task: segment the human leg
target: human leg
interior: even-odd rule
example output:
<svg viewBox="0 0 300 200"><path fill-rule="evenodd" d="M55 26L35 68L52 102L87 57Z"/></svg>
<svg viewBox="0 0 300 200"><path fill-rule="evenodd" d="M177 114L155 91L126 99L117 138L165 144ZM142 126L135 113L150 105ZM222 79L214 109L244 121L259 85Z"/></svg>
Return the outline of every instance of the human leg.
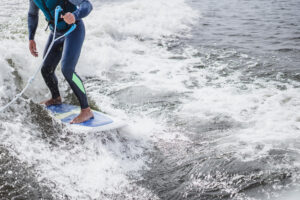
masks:
<svg viewBox="0 0 300 200"><path fill-rule="evenodd" d="M80 115L75 118L71 123L80 123L88 120L93 117L93 113L89 107L86 92L82 81L80 77L76 74L75 69L77 63L80 56L82 45L84 41L85 35L85 28L83 22L80 20L77 24L77 28L69 35L65 39L63 56L62 61L62 72L70 86L77 98L79 102L81 107L81 111Z"/></svg>
<svg viewBox="0 0 300 200"><path fill-rule="evenodd" d="M58 82L57 78L55 74L55 70L62 56L63 46L63 40L58 40L60 41L55 42L50 51L47 57L44 62L41 70L43 78L51 93L52 97L51 99L41 102L41 103L46 105L47 106L54 104L60 104L61 100L59 91L58 86ZM48 39L45 50L44 49L44 53L44 57L51 43L53 36L52 32Z"/></svg>

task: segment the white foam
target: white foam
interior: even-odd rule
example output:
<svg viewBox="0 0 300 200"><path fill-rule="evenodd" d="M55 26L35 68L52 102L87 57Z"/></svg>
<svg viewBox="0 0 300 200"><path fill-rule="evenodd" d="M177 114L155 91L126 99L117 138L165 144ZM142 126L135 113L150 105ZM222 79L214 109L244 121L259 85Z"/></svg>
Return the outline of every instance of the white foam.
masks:
<svg viewBox="0 0 300 200"><path fill-rule="evenodd" d="M0 125L1 135L1 144L10 149L15 156L35 169L40 183L49 186L58 196L65 194L72 199L111 199L105 194L124 194L126 199L141 198L147 198L158 199L150 191L135 184L130 180L128 175L135 176L135 180L140 179L138 171L146 167L147 156L143 155L145 149L152 148L149 142L156 135L164 134L165 139L169 133L164 132L164 123L143 114L139 116L132 116L114 107L115 100L105 94L96 91L102 86L92 85L90 88L87 83L89 96L106 112L131 122L129 127L119 133L115 132L92 133L76 132L69 133L64 127L57 136L47 135L47 139L43 137L38 125L27 123L29 109L25 108L21 113L8 113L14 117L10 120L6 119ZM177 74L179 69L186 63L178 63L169 59L173 54L157 45L166 37L187 36L190 26L198 15L182 0L151 1L143 0L134 0L129 2L107 3L95 8L90 16L85 19L87 30L86 39L80 60L76 68L81 76L95 76L100 79L112 81L106 74L113 70L117 70L117 73L124 73L124 78L128 78L131 73L137 73L141 75L139 84L146 85L156 90L163 83L166 89L171 91L179 89L175 79L168 79L164 82L164 78L169 76L170 67L174 67L172 74ZM48 35L42 31L46 24L41 16L36 38L40 58L36 59L30 56L27 45L26 24L27 10L22 8L13 24L8 26L8 30L0 33L6 37L1 43L1 51L6 53L1 59L1 70L5 71L13 83L13 79L7 70L12 70L3 59L12 58L16 69L24 82L30 77L41 62L42 50ZM36 101L47 90L40 76L29 89L26 94ZM117 83L108 87L109 91L138 84L135 82ZM150 74L151 70L160 70L157 76ZM6 75L1 75L0 83L4 83ZM53 140L58 145L53 145L47 140ZM14 27L18 27L18 33L13 32ZM59 80L63 80L60 72L58 72ZM54 122L48 122L51 128L51 124L58 125ZM16 91L12 90L10 95L14 95ZM16 5L25 3L16 1ZM15 107L22 109L22 104ZM182 85L180 90L185 90Z"/></svg>
<svg viewBox="0 0 300 200"><path fill-rule="evenodd" d="M248 90L239 89L243 84L238 81L241 74L238 70L229 76L220 76L217 71L231 66L218 63L189 75L189 66L202 61L191 56L196 50L187 48L183 54L170 52L165 45L165 40L189 35L190 26L199 15L182 0L135 0L126 2L105 3L95 8L89 17L85 19L87 32L81 58L76 69L83 76L94 76L110 83L107 87L108 93L102 92L103 86L86 84L88 93L100 108L106 112L131 122L129 127L120 134L112 133L98 133L89 134L78 132L69 135L65 129L57 139L58 146L53 146L41 137L41 133L36 125L29 126L21 113L12 113L12 120L1 122L1 145L5 145L14 152L16 157L34 167L41 182L54 183L53 189L59 193L69 195L71 199L105 198L100 194L126 193L126 190L132 182L127 175L132 173L138 177L137 171L145 167L144 148L153 148L148 141L156 141L157 139L170 140L177 138L188 140L177 131L168 131L168 126L163 118L167 113L158 118L152 117L145 113L134 114L115 108L119 101L106 94L135 86L143 86L157 93L168 92L188 95L179 97L183 104L176 114L182 118L191 118L206 122L215 117L227 116L238 126L224 131L224 137L216 139L218 145L213 148L218 150L234 152L243 159L254 159L265 154L274 147L293 148L293 141L299 140L299 89L287 84L287 90L278 90L275 82L268 82L262 79L248 85ZM41 56L37 59L30 57L25 34L26 9L19 12L19 17L0 34L5 38L1 40L0 55L0 95L14 96L15 88L7 90L7 85L13 85L12 69L5 60L12 57L16 68L23 80L27 80L41 62ZM47 91L42 79L39 77L26 94L34 99ZM43 31L45 21L39 27L36 38L40 56L47 37ZM191 76L198 81L198 88L189 89L183 84L191 82ZM152 193L138 186L134 187L139 195ZM206 77L210 77L212 84L208 87ZM184 56L183 60L171 59L176 56ZM135 194L126 194L129 200ZM60 82L63 79L59 71ZM108 76L111 71L115 76ZM241 56L247 59L247 54ZM17 32L13 31L17 26Z"/></svg>
<svg viewBox="0 0 300 200"><path fill-rule="evenodd" d="M195 20L196 13L181 0L167 1L154 0L154 1L141 0L139 1L132 1L123 3L107 4L99 8L91 14L86 22L89 34L86 38L84 50L85 57L80 60L80 66L85 66L77 69L82 73L89 75L95 75L102 76L102 72L118 66L126 66L134 69L138 72L155 67L159 64L163 65L166 61L161 63L161 59L171 55L166 51L157 47L158 40L165 36L175 36L184 33L188 33L190 28L189 24Z"/></svg>
<svg viewBox="0 0 300 200"><path fill-rule="evenodd" d="M212 86L205 86L193 91L192 101L187 101L180 111L178 115L190 118L194 117L204 122L215 117L226 116L230 118L236 128L229 128L228 133L225 129L224 135L229 135L219 139L219 144L216 148L222 151L226 150L235 152L242 158L251 159L255 159L266 154L270 149L279 148L288 148L293 149L294 141L298 141L300 128L298 108L300 106L299 95L300 89L294 86L295 83L290 83L284 84L287 90L280 90L276 87L279 83L271 81L266 81L261 79L249 85L238 82L240 74L240 72L237 72L228 78L218 78L214 81L220 86L216 87ZM210 70L199 72L205 77ZM241 89L243 85L249 89Z"/></svg>
<svg viewBox="0 0 300 200"><path fill-rule="evenodd" d="M168 126L164 118L169 113L163 113L157 118L148 114L149 110L131 113L117 108L119 101L109 94L139 85L150 91L153 96L164 93L179 94L182 105L175 114L178 118L210 123L215 118L228 119L233 127L222 130L224 137L216 138L217 145L211 148L221 152L235 152L237 157L248 160L253 160L266 155L270 149L278 148L299 151L294 142L299 140L300 121L299 108L300 90L294 82L284 84L286 90L280 90L276 87L280 82L258 79L252 83L246 84L240 81L241 72L237 70L229 76L220 76L219 71L233 67L228 63L216 62L201 70L195 70L192 74L188 72L191 66L203 62L198 58L193 58L193 54L198 53L192 48L186 48L184 53L175 53L168 50L165 43L175 37L185 37L189 35L190 26L199 15L182 0L134 0L125 2L105 3L95 9L85 20L87 32L82 55L76 69L82 77L91 76L110 83L106 87L92 83L86 84L88 94L102 110L129 122L129 127L119 132L86 134L81 131L69 135L66 128L56 141L60 145L56 147L48 143L40 136L41 132L35 125L29 126L24 121L22 114L13 113L13 121L1 122L1 143L14 151L16 156L36 169L41 182L51 182L55 184L54 189L61 194L67 194L73 199L105 198L101 194L126 193L129 200L135 194L127 194L127 189L132 182L127 175L132 173L138 177L137 171L145 167L145 162L148 158L143 155L144 148L152 148L150 143L159 140L170 141L175 139L188 140L184 135ZM35 59L31 57L27 49L27 40L22 32L26 28L20 25L26 18L19 17L6 31L0 33L6 37L1 42L0 53L0 94L11 97L16 93L15 88L7 90L8 85L14 85L12 69L7 63L6 59L12 58L16 68L23 80L27 80L41 62L41 58ZM40 76L26 94L34 99L48 91ZM42 22L36 36L40 56L47 36L43 31L45 23ZM152 194L139 186L134 185L138 198L143 194ZM197 81L198 86L189 90L184 83L192 85L192 78ZM16 26L20 27L16 34L11 30ZM171 58L177 56L185 58L181 60ZM59 80L64 80L59 71ZM248 63L247 67L251 68L254 64ZM226 51L220 58L226 58ZM210 86L206 78L210 77ZM241 57L248 58L244 53ZM20 14L27 15L25 11Z"/></svg>

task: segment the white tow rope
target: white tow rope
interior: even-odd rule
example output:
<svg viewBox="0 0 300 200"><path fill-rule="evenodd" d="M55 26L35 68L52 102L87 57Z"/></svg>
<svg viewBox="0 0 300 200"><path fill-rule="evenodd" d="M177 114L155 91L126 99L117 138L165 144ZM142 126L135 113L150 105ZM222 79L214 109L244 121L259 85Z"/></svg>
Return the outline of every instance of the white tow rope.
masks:
<svg viewBox="0 0 300 200"><path fill-rule="evenodd" d="M53 38L51 44L50 44L41 64L34 74L28 81L26 85L23 90L12 99L9 103L4 106L0 108L0 112L4 111L7 108L23 95L23 94L28 88L35 79L37 75L41 69L47 57L55 42L71 33L76 28L76 24L73 24L69 30L64 34L63 35L58 37L59 38L55 38L56 36L56 28L58 20L59 13L63 10L62 9L60 6L57 6L55 10L55 24Z"/></svg>

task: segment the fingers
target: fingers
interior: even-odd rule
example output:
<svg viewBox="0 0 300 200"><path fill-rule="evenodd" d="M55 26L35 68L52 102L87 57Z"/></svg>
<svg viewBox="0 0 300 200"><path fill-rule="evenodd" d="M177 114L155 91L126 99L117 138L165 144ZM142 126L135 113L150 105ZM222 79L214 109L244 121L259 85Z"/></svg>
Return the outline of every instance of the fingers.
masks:
<svg viewBox="0 0 300 200"><path fill-rule="evenodd" d="M36 48L36 44L34 43L31 48L31 53L34 57L38 57L38 53Z"/></svg>
<svg viewBox="0 0 300 200"><path fill-rule="evenodd" d="M66 23L69 24L74 24L75 22L75 16L71 13L70 12L66 13L66 14L61 16L61 18L63 18Z"/></svg>
<svg viewBox="0 0 300 200"><path fill-rule="evenodd" d="M36 48L36 44L34 40L30 40L29 44L29 48L30 52L34 57L38 57L38 53Z"/></svg>
<svg viewBox="0 0 300 200"><path fill-rule="evenodd" d="M34 57L38 57L38 52L36 51L31 51L31 53Z"/></svg>

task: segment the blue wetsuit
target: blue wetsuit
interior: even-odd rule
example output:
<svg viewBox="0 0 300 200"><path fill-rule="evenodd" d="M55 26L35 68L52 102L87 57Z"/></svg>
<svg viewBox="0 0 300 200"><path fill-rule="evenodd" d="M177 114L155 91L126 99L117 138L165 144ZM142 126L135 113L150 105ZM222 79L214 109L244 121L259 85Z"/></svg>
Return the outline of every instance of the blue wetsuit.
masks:
<svg viewBox="0 0 300 200"><path fill-rule="evenodd" d="M54 99L60 96L57 79L55 75L55 70L57 66L61 59L62 71L63 74L78 99L82 109L89 107L87 98L85 90L82 82L79 76L75 72L75 67L78 61L85 36L85 27L83 22L81 19L89 14L92 10L92 6L89 0L67 0L78 7L73 13L75 17L76 21L77 27L74 31L65 37L55 42L48 56L43 64L42 70L42 75L47 85L51 92L53 100ZM38 23L38 17L39 9L33 0L30 0L30 5L28 15L28 21L29 39L33 41ZM48 49L53 37L53 32L51 31L49 38L44 51L44 56ZM62 35L64 32L58 32L57 35Z"/></svg>

